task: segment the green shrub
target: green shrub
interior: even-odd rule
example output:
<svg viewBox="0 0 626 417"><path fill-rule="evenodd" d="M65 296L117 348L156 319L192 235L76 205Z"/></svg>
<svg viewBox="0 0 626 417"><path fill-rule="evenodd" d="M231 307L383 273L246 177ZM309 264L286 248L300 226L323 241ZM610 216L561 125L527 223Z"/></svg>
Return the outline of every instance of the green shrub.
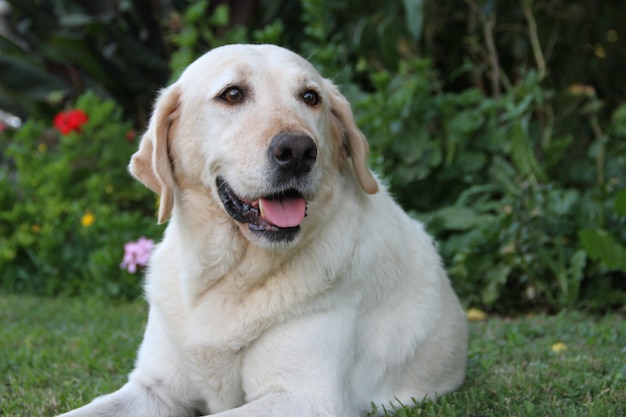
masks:
<svg viewBox="0 0 626 417"><path fill-rule="evenodd" d="M560 96L544 86L534 71L530 72L495 99L484 95L477 89L469 88L457 93L438 91L443 83L428 59L402 63L398 72L380 71L372 75L373 93L363 95L356 105L361 124L372 145L374 165L387 180L397 199L423 221L441 242L441 249L457 288L465 302L503 311L541 307L555 310L584 305L597 309L623 306L626 299L624 280L624 228L623 189L626 184L626 145L619 136L626 125L620 116L623 107L617 110L605 133L592 137L598 122L598 99L593 95L580 98L569 92L564 92L575 105L564 113L558 110ZM558 126L541 126L541 119L550 110L561 119Z"/></svg>
<svg viewBox="0 0 626 417"><path fill-rule="evenodd" d="M121 109L113 101L100 99L93 93L86 93L76 101L74 108L82 110L88 117L88 122L63 135L48 122L30 120L14 133L4 131L2 142L6 147L0 150L5 158L0 174L3 185L0 195L0 288L10 291L50 295L63 294L95 294L111 297L135 298L140 292L140 275L131 275L119 267L124 253L124 243L142 236L155 237L159 235L154 216L156 202L151 192L132 179L126 170L127 163L137 146L137 136L130 124L121 118Z"/></svg>
<svg viewBox="0 0 626 417"><path fill-rule="evenodd" d="M333 79L352 102L359 124L371 143L371 164L389 185L395 198L436 236L454 284L465 303L508 313L519 309L622 308L626 303L625 255L626 119L625 86L617 82L623 71L625 37L619 35L619 17L626 13L616 5L575 0L565 8L556 0L543 2L443 1L392 2L308 0L263 2L244 26L235 24L227 5L208 2L166 2L171 13L151 10L164 21L156 30L147 18L135 19L142 2L128 2L122 14L92 13L79 3L54 1L56 14L71 9L70 18L55 23L32 11L33 0L14 0L18 30L31 45L31 52L8 46L0 64L10 69L0 87L19 96L12 78L25 66L38 88L24 90L23 101L42 96L43 85L60 92L43 68L52 59L66 64L87 85L93 85L106 96L114 96L128 114L148 114L144 98L152 96L160 71L150 73L150 65L169 68L170 80L205 50L230 42L266 42L284 45L308 58L327 77ZM2 287L46 293L103 292L110 296L133 294L136 277L119 271L123 243L141 236L154 237L160 233L153 224L154 197L121 170L109 178L105 172L123 167L135 146L117 140L127 127L115 109L117 123L97 124L91 116L82 133L59 137L50 133L49 123L30 122L10 136L2 165L4 181L12 186L0 188L0 264ZM100 45L115 34L107 61L121 71L103 73L90 53L84 65L77 55L66 56L61 44L84 50L79 34L84 32L87 45ZM132 52L135 31L147 33L154 43L148 48L157 61L146 60L134 71L137 59ZM85 175L85 166L96 168L94 157L110 149L118 159L103 159L96 174ZM78 154L89 130L99 147L95 154ZM97 219L89 228L77 226L88 209ZM107 139L100 136L106 127L119 129ZM49 22L31 33L27 29L34 22ZM138 89L139 105L128 86ZM106 193L106 184L114 184L112 196ZM47 145L46 152L36 152L41 142ZM133 38L126 49L121 47L127 37ZM9 42L0 36L0 49ZM150 82L135 83L137 76Z"/></svg>
<svg viewBox="0 0 626 417"><path fill-rule="evenodd" d="M591 258L595 260L599 260L602 267L618 271L626 272L626 248L615 239L608 230L600 227L594 228L586 228L579 231L578 235L584 248ZM626 216L626 189L622 189L617 195L615 199L615 213L619 216Z"/></svg>

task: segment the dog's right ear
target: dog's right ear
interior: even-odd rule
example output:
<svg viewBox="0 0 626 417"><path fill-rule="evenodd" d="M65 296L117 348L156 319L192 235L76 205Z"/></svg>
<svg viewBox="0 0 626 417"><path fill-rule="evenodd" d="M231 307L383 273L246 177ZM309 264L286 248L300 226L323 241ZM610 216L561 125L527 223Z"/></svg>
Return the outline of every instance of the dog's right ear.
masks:
<svg viewBox="0 0 626 417"><path fill-rule="evenodd" d="M177 119L180 102L180 90L174 85L162 91L156 102L147 130L141 140L138 151L132 156L129 166L130 173L137 179L160 196L160 201L158 219L159 224L164 223L169 217L173 208L175 183L172 164L169 153L169 145L171 138L170 125Z"/></svg>

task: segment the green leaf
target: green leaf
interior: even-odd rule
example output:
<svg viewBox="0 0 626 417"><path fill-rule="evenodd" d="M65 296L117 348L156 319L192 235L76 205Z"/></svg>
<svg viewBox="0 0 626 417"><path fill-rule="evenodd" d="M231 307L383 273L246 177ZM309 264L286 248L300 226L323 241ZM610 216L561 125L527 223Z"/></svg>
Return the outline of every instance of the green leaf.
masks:
<svg viewBox="0 0 626 417"><path fill-rule="evenodd" d="M484 303L488 305L491 305L497 301L500 296L500 294L502 287L506 282L511 270L511 266L502 264L499 264L487 272L487 284L481 293L481 298Z"/></svg>
<svg viewBox="0 0 626 417"><path fill-rule="evenodd" d="M406 22L407 28L413 37L415 41L419 41L422 35L423 27L424 15L423 11L424 7L424 0L403 0L403 4L406 14Z"/></svg>
<svg viewBox="0 0 626 417"><path fill-rule="evenodd" d="M80 13L73 13L69 14L63 15L60 18L60 22L61 26L72 28L80 28L89 24L91 24L96 20L91 16Z"/></svg>
<svg viewBox="0 0 626 417"><path fill-rule="evenodd" d="M622 137L626 137L626 103L623 103L613 112L611 120L611 126L614 133L618 136Z"/></svg>
<svg viewBox="0 0 626 417"><path fill-rule="evenodd" d="M600 229L584 229L579 232L579 237L583 246L587 253L592 259L599 260L608 268L626 271L626 249L611 236L606 230Z"/></svg>
<svg viewBox="0 0 626 417"><path fill-rule="evenodd" d="M48 95L53 91L67 91L68 87L64 82L49 73L41 67L27 61L4 55L0 55L0 72L2 75L1 86L12 92L19 92L20 94L36 100L45 100Z"/></svg>
<svg viewBox="0 0 626 417"><path fill-rule="evenodd" d="M79 65L83 68L93 77L99 80L106 81L110 80L112 76L111 71L112 68L79 36L73 35L60 34L57 36L53 36L47 41L45 55L52 60L61 64L69 64Z"/></svg>
<svg viewBox="0 0 626 417"><path fill-rule="evenodd" d="M230 17L230 11L228 5L224 4L219 4L215 9L212 16L210 17L209 21L216 26L220 27L224 27L229 23Z"/></svg>
<svg viewBox="0 0 626 417"><path fill-rule="evenodd" d="M578 201L580 197L580 193L574 189L567 190L557 190L553 191L548 194L549 209L555 214L559 216L564 216L571 212L574 206Z"/></svg>
<svg viewBox="0 0 626 417"><path fill-rule="evenodd" d="M473 227L481 221L482 221L482 217L476 213L473 209L462 206L450 206L440 209L435 213L436 219L442 223L445 230L467 230Z"/></svg>
<svg viewBox="0 0 626 417"><path fill-rule="evenodd" d="M276 20L274 23L267 25L263 28L259 30L254 31L253 34L255 41L259 43L264 43L279 44L282 36L285 30L285 26L281 20Z"/></svg>
<svg viewBox="0 0 626 417"><path fill-rule="evenodd" d="M615 199L615 203L614 207L617 214L621 216L626 216L626 189L622 189L622 190L618 192L616 197Z"/></svg>
<svg viewBox="0 0 626 417"><path fill-rule="evenodd" d="M511 133L512 134L511 143L511 156L513 161L521 174L532 181L536 185L538 184L538 180L545 180L546 176L537 160L531 145L531 141L526 131L522 122L514 123Z"/></svg>
<svg viewBox="0 0 626 417"><path fill-rule="evenodd" d="M569 272L572 280L578 283L582 282L584 275L584 268L586 264L586 257L585 252L581 250L576 250L571 258Z"/></svg>
<svg viewBox="0 0 626 417"><path fill-rule="evenodd" d="M192 3L187 10L185 17L189 23L197 23L200 19L204 18L209 4L209 2L205 0L201 0Z"/></svg>

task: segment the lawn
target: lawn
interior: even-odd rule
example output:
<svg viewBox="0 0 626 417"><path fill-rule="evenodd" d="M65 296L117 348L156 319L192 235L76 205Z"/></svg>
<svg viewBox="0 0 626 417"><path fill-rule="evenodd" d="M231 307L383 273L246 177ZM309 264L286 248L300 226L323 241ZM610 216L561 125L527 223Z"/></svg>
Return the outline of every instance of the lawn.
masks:
<svg viewBox="0 0 626 417"><path fill-rule="evenodd" d="M591 316L578 312L567 312L556 316L534 315L512 318L491 317L484 321L471 323L471 336L467 380L461 390L438 400L395 410L397 417L426 416L492 416L496 417L529 416L588 417L626 416L626 323L622 315ZM91 299L51 299L22 296L0 296L0 374L3 382L0 388L0 415L6 417L51 416L83 404L122 385L133 364L134 353L141 340L147 309L143 302L113 304Z"/></svg>

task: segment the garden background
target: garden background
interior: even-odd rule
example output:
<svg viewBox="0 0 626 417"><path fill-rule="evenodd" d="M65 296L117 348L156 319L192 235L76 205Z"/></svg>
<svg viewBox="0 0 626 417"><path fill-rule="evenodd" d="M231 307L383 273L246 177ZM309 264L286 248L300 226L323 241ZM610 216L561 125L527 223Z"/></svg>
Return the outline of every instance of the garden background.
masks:
<svg viewBox="0 0 626 417"><path fill-rule="evenodd" d="M573 307L596 311L623 310L626 299L626 78L624 74L626 11L619 2L564 1L406 0L401 2L304 0L160 1L15 0L4 3L0 44L0 108L6 112L0 135L0 288L6 292L45 295L95 295L108 298L136 299L141 293L141 267L134 274L120 267L126 243L144 237L158 242L164 228L155 226L156 197L127 175L126 165L137 144L158 89L175 79L183 68L207 49L233 42L276 43L287 47L310 59L326 77L333 79L351 100L360 126L372 144L371 166L384 177L398 201L434 233L455 286L465 304L504 313L537 309L553 312ZM84 117L75 126L70 119L77 115Z"/></svg>
<svg viewBox="0 0 626 417"><path fill-rule="evenodd" d="M461 390L440 400L397 410L396 416L626 416L626 72L626 10L621 1L555 0L408 0L383 2L371 0L240 0L220 1L154 0L0 0L0 322L0 416L55 415L119 387L129 372L145 321L146 309L141 299L142 271L153 242L159 242L164 226L156 226L157 197L129 176L125 168L145 127L157 90L174 80L184 67L208 49L233 42L276 43L307 57L325 76L334 80L352 103L358 122L371 144L370 166L387 182L397 200L435 236L451 278L472 322L467 382Z"/></svg>

